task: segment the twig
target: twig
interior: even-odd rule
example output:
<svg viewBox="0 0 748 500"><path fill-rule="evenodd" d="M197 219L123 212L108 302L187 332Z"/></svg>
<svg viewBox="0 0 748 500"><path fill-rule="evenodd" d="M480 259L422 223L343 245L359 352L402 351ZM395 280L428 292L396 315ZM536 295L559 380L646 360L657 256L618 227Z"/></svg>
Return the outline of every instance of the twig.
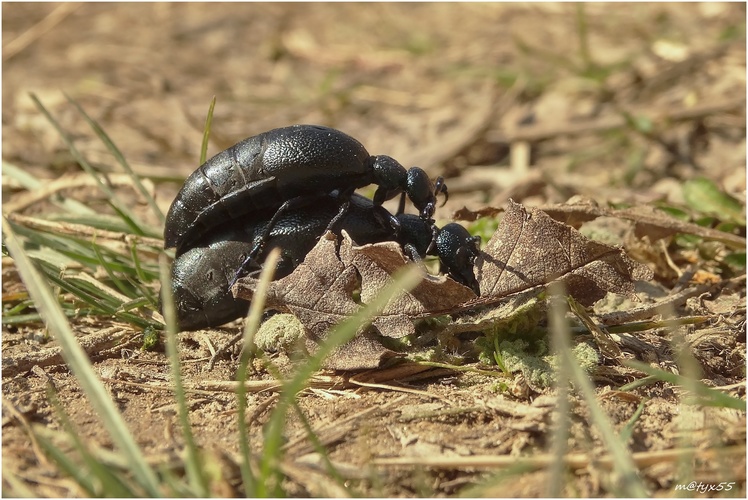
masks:
<svg viewBox="0 0 748 500"><path fill-rule="evenodd" d="M3 46L2 62L7 61L25 49L52 29L69 15L79 8L83 4L77 3L62 3L40 21L20 35Z"/></svg>
<svg viewBox="0 0 748 500"><path fill-rule="evenodd" d="M96 238L98 241L103 239L102 244L108 240L115 243L113 247L119 248L121 251L125 251L129 254L130 249L129 242L139 243L147 247L154 247L159 249L164 246L162 240L155 238L130 234L122 232L104 230L81 224L51 221L27 216L16 213L9 213L5 215L9 220L29 228L56 234L66 235L78 237L85 237ZM159 253L142 249L152 254Z"/></svg>
<svg viewBox="0 0 748 500"><path fill-rule="evenodd" d="M88 173L81 173L72 175L66 175L58 179L43 183L39 187L21 194L14 196L12 200L3 204L3 211L6 213L18 212L43 200L61 191L71 189L89 187L97 187L96 180L91 177ZM132 177L125 174L108 174L108 181L112 186L133 187ZM149 187L153 192L153 185L149 182Z"/></svg>
<svg viewBox="0 0 748 500"><path fill-rule="evenodd" d="M11 377L23 373L31 369L36 365L41 367L64 364L61 347L54 347L35 351L31 350L27 351L20 355L2 356L2 378ZM79 342L86 353L90 356L113 347L124 347L129 343L121 343L124 338L132 334L132 331L118 327L112 327L99 332L79 337Z"/></svg>
<svg viewBox="0 0 748 500"><path fill-rule="evenodd" d="M489 142L502 143L513 143L519 141L536 142L562 136L572 136L606 131L627 126L628 124L624 116L608 116L593 121L577 122L567 122L550 126L544 124L527 127L522 127L515 130L496 132L489 134L487 138ZM678 110L670 112L666 111L657 114L641 112L637 110L628 110L631 116L646 115L652 122L665 121L672 122L696 120L711 115L745 109L746 97L740 97L735 99L714 103L710 103L687 109Z"/></svg>
<svg viewBox="0 0 748 500"><path fill-rule="evenodd" d="M498 456L493 455L453 456L399 457L373 459L371 463L376 466L386 466L390 467L405 466L422 466L436 468L496 468L522 466L537 470L545 468L558 461L559 457L552 454L542 454L524 459L506 455ZM729 447L701 450L694 448L685 448L632 453L632 459L638 468L648 467L659 463L674 462L685 457L694 457L700 460L724 459L728 455L746 456L746 445L738 445ZM613 468L614 462L611 456L594 457L583 453L570 453L561 458L567 467L573 470L585 469L593 463L608 469Z"/></svg>

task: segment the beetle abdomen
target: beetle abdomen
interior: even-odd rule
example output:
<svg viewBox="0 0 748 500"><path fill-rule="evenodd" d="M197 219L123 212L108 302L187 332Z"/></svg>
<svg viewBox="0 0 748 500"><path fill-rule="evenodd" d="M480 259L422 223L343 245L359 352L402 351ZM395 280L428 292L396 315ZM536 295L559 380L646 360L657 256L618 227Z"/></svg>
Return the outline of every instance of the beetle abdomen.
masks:
<svg viewBox="0 0 748 500"><path fill-rule="evenodd" d="M168 212L164 235L166 248L183 246L208 231L212 224L243 215L256 209L281 205L278 201L310 193L328 193L336 189L357 188L372 182L371 157L360 142L338 130L316 125L295 125L269 131L246 139L215 155L188 177Z"/></svg>

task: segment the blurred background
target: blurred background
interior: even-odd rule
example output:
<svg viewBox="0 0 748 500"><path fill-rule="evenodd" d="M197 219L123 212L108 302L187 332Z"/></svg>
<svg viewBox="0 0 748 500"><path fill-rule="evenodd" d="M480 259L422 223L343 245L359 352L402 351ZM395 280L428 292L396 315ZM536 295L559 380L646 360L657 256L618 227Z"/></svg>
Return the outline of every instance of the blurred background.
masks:
<svg viewBox="0 0 748 500"><path fill-rule="evenodd" d="M456 209L503 205L509 197L528 204L564 201L577 194L613 202L678 201L678 182L702 175L717 181L727 192L745 198L745 3L592 4L436 3L295 4L279 3L98 3L92 4L4 3L3 8L3 159L47 179L79 170L59 136L28 97L32 91L68 131L76 131L76 146L102 170L116 170L115 163L63 94L73 97L106 130L138 173L159 182L159 202L166 209L185 176L198 166L202 132L211 97L217 97L208 156L246 137L292 123L315 123L339 128L360 140L372 154L386 154L448 179L451 202L436 214L444 220Z"/></svg>
<svg viewBox="0 0 748 500"><path fill-rule="evenodd" d="M723 228L715 239L669 237L668 224L638 224L657 236L651 244L628 238L630 255L655 268L657 281L647 285L647 299L682 291L688 281L723 285L720 300L701 295L689 300L688 313L715 319L699 328L636 334L647 342L640 359L686 376L703 368L707 385L745 396L745 281L746 72L745 3L2 3L2 124L3 204L58 291L71 284L98 294L60 294L78 335L90 334L108 347L89 348L135 436L162 471L180 470L184 462L167 368L161 352L144 351L140 323L122 324L139 303L144 313L156 305L158 276L152 249L160 250L162 221L126 175L107 175L117 196L105 197L80 165L30 94L35 95L82 154L99 172L122 172L122 167L74 104L78 104L105 130L166 212L186 176L199 166L203 131L211 100L216 98L208 156L266 130L299 122L336 127L360 140L371 154L385 154L447 179L450 201L436 212L437 224L478 211L493 215L511 199L529 206L560 203L581 195L604 205L685 207L681 218ZM389 406L386 392L357 392L356 399L300 398L313 423L347 422L349 431L331 456L342 464L366 463L371 457L453 454L529 455L560 464L547 450L555 442L548 405L524 375L509 383L464 382L450 377L429 386L443 401L472 405L436 413L408 400L386 412L364 413L360 408ZM635 452L685 451L654 462L643 456L642 477L655 496L672 496L680 477L713 486L725 477L745 497L745 415L738 400L695 399L707 408L688 406L690 386L644 383L611 359L595 372L599 399L623 441ZM52 331L42 325L11 258L3 256L3 456L3 485L11 496L97 496L73 485L44 460L9 412L6 401L32 422L51 432L61 429L45 396L49 380L39 356ZM467 490L480 473L395 467L363 493L372 496L545 496L559 485L547 473L513 465L480 490ZM252 495L240 489L232 391L197 399L190 416L213 469L221 468L227 482L215 481L215 496ZM594 413L575 403L575 419L569 425L569 449L592 457L589 466L564 477L568 496L631 496L610 478L638 485L624 466L614 474L602 469L603 448ZM111 446L105 429L94 419L78 384L64 368L54 373L54 385L82 436ZM206 353L225 342L226 331L212 330L182 338L180 350L187 384L206 382ZM98 235L113 198L148 224L149 241L133 248L132 227L117 217L109 268L101 256ZM338 485L315 464L297 471L283 492L291 496L341 496L340 489L313 489L320 485ZM252 443L263 442L265 412L275 397L264 390L252 400ZM226 361L209 373L210 380L233 380L236 363ZM473 233L491 237L497 218L486 217L468 226ZM609 227L592 235L627 234L630 224L609 216ZM98 217L60 207L58 192L68 201L82 201ZM289 431L290 454L309 452ZM485 404L506 393L509 411ZM687 184L707 185L691 197L683 195ZM368 467L345 466L357 476ZM164 392L140 381L163 383ZM605 307L629 308L612 299ZM129 295L108 292L115 286Z"/></svg>

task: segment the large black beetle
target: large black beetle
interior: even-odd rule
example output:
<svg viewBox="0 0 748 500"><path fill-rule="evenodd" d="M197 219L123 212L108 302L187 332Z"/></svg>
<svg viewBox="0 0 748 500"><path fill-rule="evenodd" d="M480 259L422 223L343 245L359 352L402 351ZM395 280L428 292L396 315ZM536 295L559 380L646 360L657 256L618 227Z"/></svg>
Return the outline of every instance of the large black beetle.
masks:
<svg viewBox="0 0 748 500"><path fill-rule="evenodd" d="M345 200L358 188L371 184L378 184L373 203L380 205L386 200L406 192L424 219L430 219L434 212L437 194L448 192L440 177L434 185L422 169L414 167L407 170L390 156L371 156L359 141L335 129L313 125L296 125L268 131L244 140L212 157L189 176L171 206L167 215L164 236L166 248L186 249L203 235L212 232L218 224L266 208L280 209L276 214L276 219L281 219L283 211L310 205L336 190ZM338 206L340 217L347 210L348 204L344 202ZM261 245L268 234L260 234Z"/></svg>
<svg viewBox="0 0 748 500"><path fill-rule="evenodd" d="M172 283L180 330L191 330L223 324L247 314L249 302L234 298L229 289L238 269L245 261L252 243L265 230L274 210L264 210L244 219L236 219L203 237L201 241L184 252L178 252L172 267ZM363 244L389 240L399 241L411 258L418 259L428 254L439 255L443 272L448 272L453 278L479 292L473 272L473 262L478 253L479 238L470 236L466 230L457 224L449 224L434 234L433 223L414 215L402 214L397 217L400 229L393 228L385 210L377 211L371 201L358 195L352 195L350 209L335 226L335 232L345 229L356 243ZM302 262L337 213L340 201L331 195L313 206L289 211L279 218L269 233L263 252L250 262L247 271L251 274L260 270L265 254L275 247L281 248L281 258L275 272L276 279L286 276Z"/></svg>

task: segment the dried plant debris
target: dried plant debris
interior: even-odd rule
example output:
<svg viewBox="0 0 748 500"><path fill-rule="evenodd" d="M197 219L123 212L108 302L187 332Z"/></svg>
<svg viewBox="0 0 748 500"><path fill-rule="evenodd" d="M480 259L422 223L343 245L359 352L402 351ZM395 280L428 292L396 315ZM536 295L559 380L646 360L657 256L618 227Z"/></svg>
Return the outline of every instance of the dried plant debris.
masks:
<svg viewBox="0 0 748 500"><path fill-rule="evenodd" d="M482 294L478 297L470 289L445 276L424 275L423 281L413 290L393 299L373 322L374 330L364 328L354 341L340 349L341 356L332 355L327 368L367 368L394 354L379 343L377 337L401 338L415 333L413 319L453 314L466 314L489 307L504 311L495 319L483 312L479 316L478 323L504 320L510 315L500 303L514 303L512 296L529 293L533 298L543 291L545 285L558 280L563 281L569 294L582 304L589 305L611 292L633 296L634 281L651 279L652 273L647 267L632 260L620 249L587 239L574 228L554 220L541 211L510 202L501 224L475 263L474 271ZM305 330L308 348L323 339L330 328L352 314L378 294L391 279L392 274L408 262L398 243L387 242L358 246L344 233L339 247L334 235L327 232L292 275L271 283L267 298L267 307L290 312L298 318ZM246 277L235 285L234 293L238 297L251 300L257 281ZM456 318L454 330L464 330L470 322Z"/></svg>
<svg viewBox="0 0 748 500"><path fill-rule="evenodd" d="M575 199L568 203L537 207L554 219L565 223L575 228L579 228L584 223L602 217L612 217L631 221L634 225L634 234L638 237L648 236L652 242L678 233L697 236L707 239L721 242L733 248L744 249L746 245L746 239L741 236L683 221L672 216L663 211L651 206L639 206L622 209L616 209L601 207L592 200L579 200ZM464 208L455 212L453 216L456 220L473 221L483 217L490 217L504 212L502 208L488 207L474 211Z"/></svg>
<svg viewBox="0 0 748 500"><path fill-rule="evenodd" d="M510 201L502 222L484 250L482 256L476 264L476 277L480 283L481 299L504 296L556 280L564 280L569 294L585 305L590 305L604 296L606 292L632 295L634 291L634 281L652 279L652 273L647 267L632 260L621 249L589 240L573 228L552 219L539 209L529 209Z"/></svg>

